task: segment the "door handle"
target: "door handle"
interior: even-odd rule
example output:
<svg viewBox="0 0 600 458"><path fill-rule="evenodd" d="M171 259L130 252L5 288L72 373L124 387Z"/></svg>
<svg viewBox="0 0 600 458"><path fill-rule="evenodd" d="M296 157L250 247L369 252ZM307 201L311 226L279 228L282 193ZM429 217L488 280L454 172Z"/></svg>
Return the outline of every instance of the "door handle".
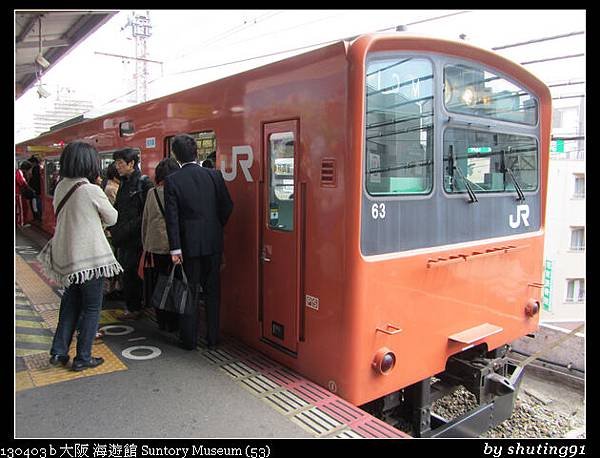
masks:
<svg viewBox="0 0 600 458"><path fill-rule="evenodd" d="M269 257L268 259L264 253L261 257L261 260L265 262L270 262L271 260Z"/></svg>

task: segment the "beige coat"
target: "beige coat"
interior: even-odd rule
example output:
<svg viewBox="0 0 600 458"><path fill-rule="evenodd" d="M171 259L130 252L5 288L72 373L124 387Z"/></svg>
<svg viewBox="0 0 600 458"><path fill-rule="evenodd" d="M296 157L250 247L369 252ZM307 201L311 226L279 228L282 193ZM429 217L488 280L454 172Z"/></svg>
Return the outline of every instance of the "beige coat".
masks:
<svg viewBox="0 0 600 458"><path fill-rule="evenodd" d="M115 258L104 232L103 224L110 226L116 222L118 215L117 211L110 203L106 195L99 186L92 184L85 178L64 178L60 180L56 187L53 203L55 209L76 182L86 182L74 192L59 213L53 237L37 257L44 267L49 277L65 285L79 284L94 278L114 276L122 272L122 268Z"/></svg>
<svg viewBox="0 0 600 458"><path fill-rule="evenodd" d="M145 251L157 254L169 254L170 252L165 220L161 212L157 202L155 193L153 189L148 191L142 219L142 238L143 248ZM156 189L164 209L164 190L163 186L157 186Z"/></svg>

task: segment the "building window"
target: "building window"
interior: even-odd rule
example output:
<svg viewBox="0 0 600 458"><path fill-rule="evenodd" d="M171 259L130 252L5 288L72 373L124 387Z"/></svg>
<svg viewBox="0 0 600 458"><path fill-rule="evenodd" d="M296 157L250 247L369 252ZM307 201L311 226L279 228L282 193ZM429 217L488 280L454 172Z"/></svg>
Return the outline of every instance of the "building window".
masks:
<svg viewBox="0 0 600 458"><path fill-rule="evenodd" d="M581 199L585 198L585 178L583 174L575 174L574 177L574 188L573 199Z"/></svg>
<svg viewBox="0 0 600 458"><path fill-rule="evenodd" d="M565 302L572 303L581 303L585 301L585 280L580 278L578 279L571 279L567 280L567 293Z"/></svg>
<svg viewBox="0 0 600 458"><path fill-rule="evenodd" d="M568 129L574 132L576 131L579 117L579 115L577 107L569 107L565 108L558 108L553 111L553 122L552 127L556 129Z"/></svg>
<svg viewBox="0 0 600 458"><path fill-rule="evenodd" d="M570 250L575 251L585 251L585 233L583 227L571 227L571 237Z"/></svg>

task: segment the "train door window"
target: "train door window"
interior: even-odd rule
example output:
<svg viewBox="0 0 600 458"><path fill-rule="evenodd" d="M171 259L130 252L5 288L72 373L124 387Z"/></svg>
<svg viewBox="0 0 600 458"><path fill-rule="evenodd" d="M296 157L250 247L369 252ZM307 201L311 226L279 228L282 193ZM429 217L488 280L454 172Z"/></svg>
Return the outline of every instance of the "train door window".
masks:
<svg viewBox="0 0 600 458"><path fill-rule="evenodd" d="M44 167L45 173L45 180L46 194L53 197L55 189L60 177L59 175L60 167L60 158L53 158L51 159L46 159Z"/></svg>
<svg viewBox="0 0 600 458"><path fill-rule="evenodd" d="M365 163L367 192L372 195L387 195L428 194L433 188L433 65L428 59L406 56L382 57L371 57L367 63L366 76L366 148Z"/></svg>
<svg viewBox="0 0 600 458"><path fill-rule="evenodd" d="M279 133L274 133L269 136L269 159L270 163L269 194L270 196L267 216L270 228L285 231L293 231L294 227L294 136L293 132L283 132Z"/></svg>
<svg viewBox="0 0 600 458"><path fill-rule="evenodd" d="M204 132L189 133L196 141L198 153L197 162L201 164L208 159L211 161L213 166L216 164L216 155L217 145L215 131L206 131ZM167 150L169 158L172 154L172 145L174 137L167 137ZM212 157L211 153L215 153Z"/></svg>
<svg viewBox="0 0 600 458"><path fill-rule="evenodd" d="M444 188L447 193L463 193L467 191L467 184L471 186L474 192L514 192L519 188L523 191L536 191L538 183L538 141L533 137L460 128L447 128L444 133Z"/></svg>

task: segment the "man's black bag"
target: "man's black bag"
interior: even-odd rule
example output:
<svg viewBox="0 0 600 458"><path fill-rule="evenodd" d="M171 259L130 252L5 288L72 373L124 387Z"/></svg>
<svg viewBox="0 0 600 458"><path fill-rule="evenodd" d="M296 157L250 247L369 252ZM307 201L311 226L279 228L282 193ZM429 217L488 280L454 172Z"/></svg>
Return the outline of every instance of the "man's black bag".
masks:
<svg viewBox="0 0 600 458"><path fill-rule="evenodd" d="M155 288L151 298L152 306L160 310L164 310L174 312L182 315L192 313L194 302L193 288L189 284L185 273L182 264L177 264L173 266L169 275L159 274ZM181 266L182 279L175 278L174 273L178 265Z"/></svg>

